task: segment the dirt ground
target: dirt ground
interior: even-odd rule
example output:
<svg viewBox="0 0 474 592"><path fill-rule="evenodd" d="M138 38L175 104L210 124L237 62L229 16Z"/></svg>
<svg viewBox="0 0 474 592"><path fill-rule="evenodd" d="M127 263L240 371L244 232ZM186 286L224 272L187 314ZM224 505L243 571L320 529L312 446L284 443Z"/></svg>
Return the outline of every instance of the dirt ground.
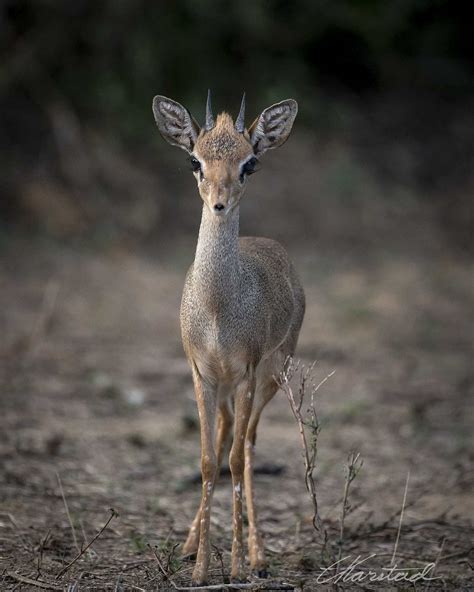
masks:
<svg viewBox="0 0 474 592"><path fill-rule="evenodd" d="M99 254L18 241L5 248L0 270L2 380L0 451L0 590L145 591L174 589L160 571L148 545L153 546L175 585L189 587L192 563L180 561L178 544L182 543L199 500L199 440L191 378L180 344L178 311L185 270L193 255L191 244L151 255L117 252ZM366 566L389 567L394 548L408 473L409 481L396 559L399 568L422 568L428 562L436 563L435 580L411 584L338 582L340 590L473 590L474 480L472 443L474 370L472 365L473 307L472 264L450 253L421 257L394 254L363 257L351 252L313 252L290 249L307 291L307 311L297 355L305 364L316 360L316 379L336 371L320 390L317 405L322 426L316 474L320 509L328 531L330 548L336 549L344 484L344 465L351 449L360 452L364 465L351 487L342 556L369 558ZM279 393L264 415L258 434L256 483L261 525L268 550L270 582L291 583L294 589L324 590L330 587L317 579L322 567L320 539L311 526L311 503L304 485L304 469L297 427L284 394ZM210 582L217 585L229 571L231 535L229 475L225 471L216 489L212 523L215 548ZM58 575L111 517L110 507L117 512L94 544L62 575Z"/></svg>

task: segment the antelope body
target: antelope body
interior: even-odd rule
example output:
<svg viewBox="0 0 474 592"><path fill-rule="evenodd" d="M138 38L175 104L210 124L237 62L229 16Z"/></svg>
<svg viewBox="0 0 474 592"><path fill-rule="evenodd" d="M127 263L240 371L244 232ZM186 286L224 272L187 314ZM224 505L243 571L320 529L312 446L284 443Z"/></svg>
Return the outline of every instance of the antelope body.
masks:
<svg viewBox="0 0 474 592"><path fill-rule="evenodd" d="M248 130L244 126L245 95L235 124L228 113L221 113L214 122L208 94L206 122L202 130L182 105L163 96L155 96L153 103L153 112L160 132L167 141L184 149L189 153L200 194L204 202L195 259L186 276L180 315L183 345L192 370L201 428L202 498L183 550L185 555L198 552L192 582L200 586L206 582L210 555L210 514L213 491L224 452L234 426L229 462L232 477L233 507L232 578L238 581L244 579L244 557L242 535L242 496L245 489L249 528L249 555L251 567L261 576L267 575L263 542L258 530L253 489L253 460L257 426L262 410L278 389L275 377L280 371L287 356L293 355L304 314L305 303L303 290L285 250L278 242L265 238L239 237L239 204L248 177L255 169L261 154L284 143L290 133L297 111L295 100L284 101L265 109Z"/></svg>

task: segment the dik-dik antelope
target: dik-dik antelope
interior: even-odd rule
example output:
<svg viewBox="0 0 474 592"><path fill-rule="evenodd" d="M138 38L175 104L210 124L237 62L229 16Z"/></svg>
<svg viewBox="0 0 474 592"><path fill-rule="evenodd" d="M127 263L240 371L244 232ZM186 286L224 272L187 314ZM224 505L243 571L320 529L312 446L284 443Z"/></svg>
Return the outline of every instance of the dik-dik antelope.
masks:
<svg viewBox="0 0 474 592"><path fill-rule="evenodd" d="M185 150L190 156L191 165L203 203L201 223L194 262L186 276L180 315L183 346L192 370L200 422L202 489L201 502L183 549L184 555L198 553L192 579L195 585L206 583L210 557L210 517L213 492L226 444L234 426L229 462L232 479L233 508L232 579L238 581L244 579L244 557L242 535L242 488L244 484L249 526L248 544L251 568L262 577L267 576L263 541L258 530L254 497L253 470L256 433L261 411L279 389L274 377L282 370L285 359L294 353L305 310L304 292L286 252L280 244L268 238L239 237L239 207L248 176L255 172L260 157L268 150L281 146L289 136L297 113L297 101L289 99L265 109L249 128L245 127L245 94L236 122L224 111L214 120L208 93L205 125L201 129L188 110L178 103L163 96L156 96L153 101L153 113L160 132L169 143Z"/></svg>

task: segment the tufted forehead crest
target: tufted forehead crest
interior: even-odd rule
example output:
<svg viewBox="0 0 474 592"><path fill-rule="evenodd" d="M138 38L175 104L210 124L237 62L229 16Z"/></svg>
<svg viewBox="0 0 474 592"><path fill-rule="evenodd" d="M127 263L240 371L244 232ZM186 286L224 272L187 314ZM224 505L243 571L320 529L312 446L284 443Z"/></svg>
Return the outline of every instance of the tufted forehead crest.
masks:
<svg viewBox="0 0 474 592"><path fill-rule="evenodd" d="M236 131L232 117L227 113L224 112L218 115L215 125L210 131L202 130L196 142L195 148L195 152L201 156L204 160L232 160L239 161L243 159L252 152L252 149L247 132L241 133Z"/></svg>

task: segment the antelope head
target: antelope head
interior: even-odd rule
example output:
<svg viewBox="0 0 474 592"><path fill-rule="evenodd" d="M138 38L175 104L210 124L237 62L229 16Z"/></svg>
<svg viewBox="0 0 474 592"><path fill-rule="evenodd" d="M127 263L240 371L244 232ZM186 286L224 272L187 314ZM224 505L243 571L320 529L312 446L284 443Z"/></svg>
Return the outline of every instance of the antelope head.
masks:
<svg viewBox="0 0 474 592"><path fill-rule="evenodd" d="M240 110L235 122L227 112L221 112L215 120L212 111L210 90L207 99L205 124L201 129L188 110L177 102L160 95L153 97L153 112L160 133L169 143L185 150L189 155L191 167L197 182L201 197L211 212L217 216L224 217L239 204L245 188L247 178L257 170L260 156L268 150L281 146L287 139L291 131L298 110L297 101L289 99L273 105L264 110L248 129L245 126L245 92L242 98Z"/></svg>

